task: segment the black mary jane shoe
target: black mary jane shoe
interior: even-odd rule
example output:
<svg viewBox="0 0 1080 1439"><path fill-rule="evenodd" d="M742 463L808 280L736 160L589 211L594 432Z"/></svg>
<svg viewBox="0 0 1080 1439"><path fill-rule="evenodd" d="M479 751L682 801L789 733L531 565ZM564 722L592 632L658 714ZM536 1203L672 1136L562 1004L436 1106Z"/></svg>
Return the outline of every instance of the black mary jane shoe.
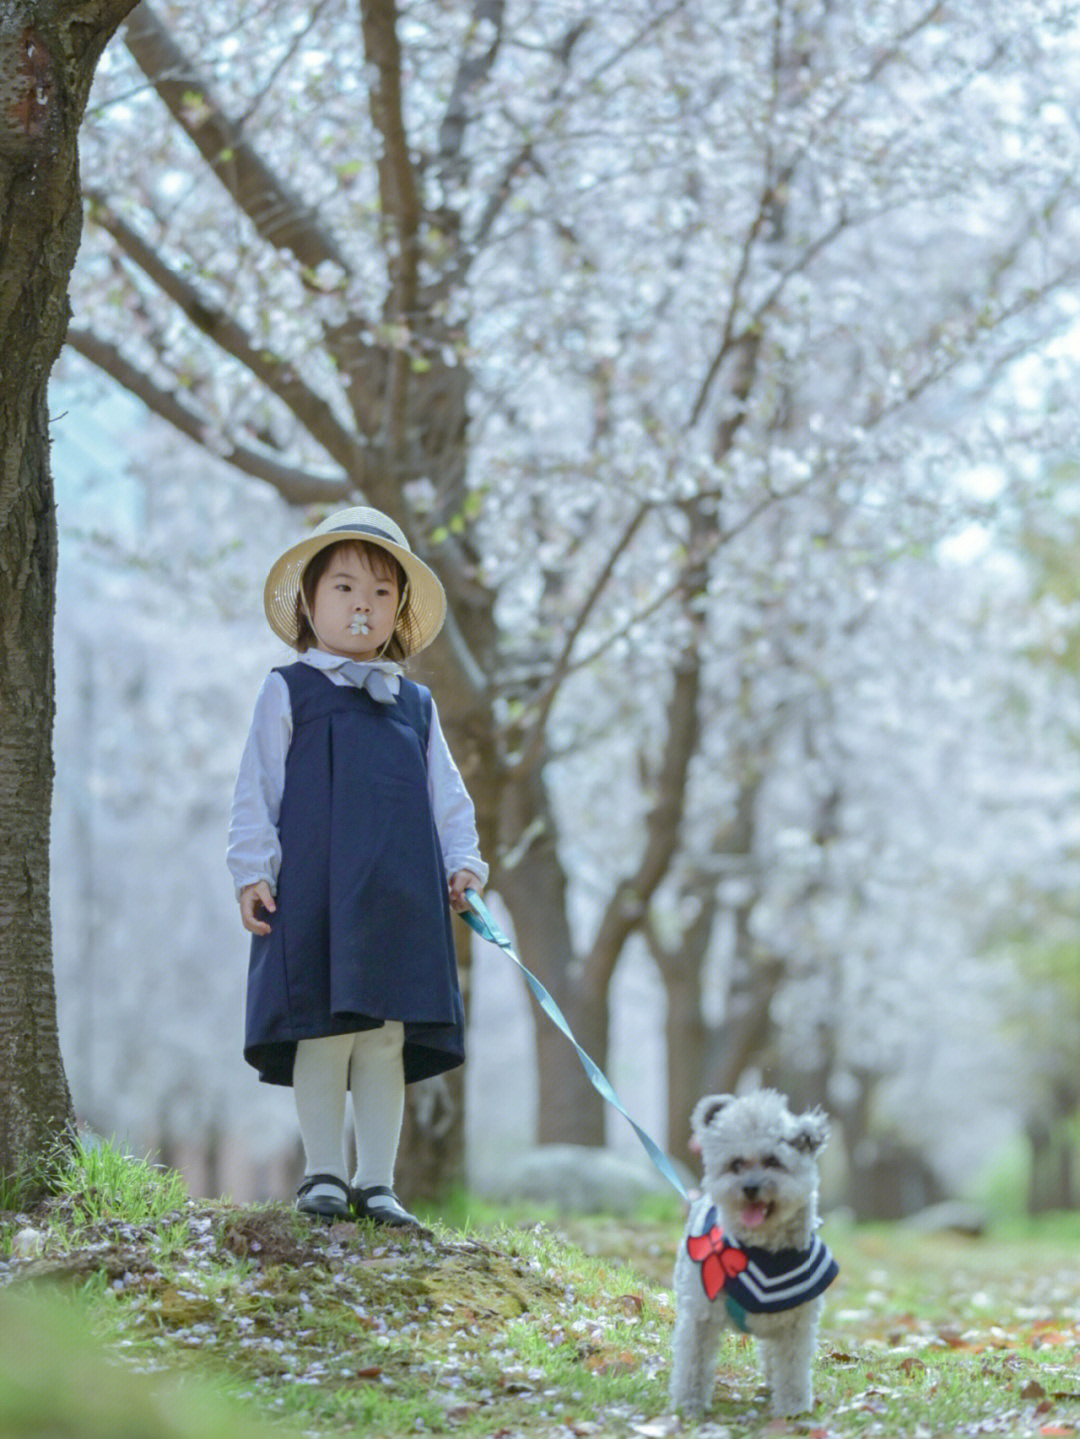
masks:
<svg viewBox="0 0 1080 1439"><path fill-rule="evenodd" d="M295 1204L298 1211L309 1216L329 1221L352 1218L351 1196L349 1186L336 1175L321 1173L306 1177L298 1189ZM324 1195L315 1196L310 1193L313 1187L330 1184L341 1190L340 1195Z"/></svg>
<svg viewBox="0 0 1080 1439"><path fill-rule="evenodd" d="M376 1223L387 1227L423 1229L420 1221L405 1208L390 1187L383 1185L375 1185L364 1188L354 1188L351 1192L354 1212L357 1219L370 1219ZM379 1199L384 1202L372 1205L372 1199Z"/></svg>

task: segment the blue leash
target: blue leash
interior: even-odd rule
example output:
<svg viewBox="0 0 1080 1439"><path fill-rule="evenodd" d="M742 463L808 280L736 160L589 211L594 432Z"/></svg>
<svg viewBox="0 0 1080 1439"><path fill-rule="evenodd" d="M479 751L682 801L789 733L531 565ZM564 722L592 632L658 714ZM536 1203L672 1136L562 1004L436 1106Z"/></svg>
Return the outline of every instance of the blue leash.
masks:
<svg viewBox="0 0 1080 1439"><path fill-rule="evenodd" d="M500 930L483 901L474 890L469 889L464 893L472 909L461 913L461 918L481 937L502 949L521 971L531 991L543 1010L573 1045L593 1085L605 1100L615 1108L628 1120L656 1168L669 1181L685 1201L690 1198L671 1161L644 1129L637 1124L623 1106L605 1075L577 1042L560 1009L544 986L525 966L515 952L507 936Z"/></svg>

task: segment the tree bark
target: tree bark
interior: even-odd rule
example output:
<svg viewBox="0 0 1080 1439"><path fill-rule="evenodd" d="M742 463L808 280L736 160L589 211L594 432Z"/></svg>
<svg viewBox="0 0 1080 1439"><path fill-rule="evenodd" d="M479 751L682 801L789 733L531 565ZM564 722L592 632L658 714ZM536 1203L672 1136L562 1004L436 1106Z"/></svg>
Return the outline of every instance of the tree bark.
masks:
<svg viewBox="0 0 1080 1439"><path fill-rule="evenodd" d="M1048 1099L1028 1120L1026 1128L1031 1154L1027 1202L1028 1212L1033 1215L1080 1207L1080 1174L1072 1123L1077 1101L1074 1084L1063 1082L1052 1086Z"/></svg>
<svg viewBox="0 0 1080 1439"><path fill-rule="evenodd" d="M497 888L512 916L518 953L547 989L566 1016L580 1043L602 1069L606 1062L606 1027L587 1021L581 994L581 969L575 965L574 946L567 919L567 880L556 848L556 828L544 782L542 764L535 765L502 788L500 822L509 857L498 871ZM538 1083L537 1142L572 1142L603 1144L603 1113L569 1043L536 1005L532 1004Z"/></svg>
<svg viewBox="0 0 1080 1439"><path fill-rule="evenodd" d="M1038 1119L1031 1119L1026 1127L1031 1149L1031 1161L1027 1208L1030 1215L1038 1215L1077 1207L1080 1196L1076 1192L1073 1180L1075 1157L1065 1125L1051 1126Z"/></svg>
<svg viewBox="0 0 1080 1439"><path fill-rule="evenodd" d="M0 1161L0 1176L30 1176L66 1130L73 1116L57 1031L49 901L49 860L54 692L52 650L57 537L49 452L47 388L51 368L61 348L68 319L67 286L82 231L76 141L97 59L134 0L90 0L80 4L41 1L4 7L0 22L0 394Z"/></svg>
<svg viewBox="0 0 1080 1439"><path fill-rule="evenodd" d="M685 1161L691 1136L690 1117L694 1104L708 1089L705 1059L710 1031L702 1015L700 974L682 966L662 971L667 1003L665 1038L667 1062L667 1149L673 1157Z"/></svg>
<svg viewBox="0 0 1080 1439"><path fill-rule="evenodd" d="M650 919L644 933L665 987L666 1006L665 1029L667 1088L666 1144L671 1155L684 1159L691 1139L690 1115L697 1100L711 1088L708 1061L711 1030L703 1015L703 974L720 910L718 888L714 875L698 874L685 891L697 895L701 904L697 913L674 945L663 945Z"/></svg>

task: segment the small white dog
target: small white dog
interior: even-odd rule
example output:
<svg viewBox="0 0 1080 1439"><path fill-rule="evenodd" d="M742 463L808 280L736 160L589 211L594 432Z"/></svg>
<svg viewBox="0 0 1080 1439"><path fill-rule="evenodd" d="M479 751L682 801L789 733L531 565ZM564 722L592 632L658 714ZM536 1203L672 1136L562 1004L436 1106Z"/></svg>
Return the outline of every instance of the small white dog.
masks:
<svg viewBox="0 0 1080 1439"><path fill-rule="evenodd" d="M703 1195L692 1206L674 1270L676 1310L670 1395L672 1406L693 1417L702 1415L712 1392L714 1354L725 1326L753 1335L757 1341L775 1418L808 1412L813 1405L812 1364L824 1291L838 1275L836 1262L817 1234L818 1153L827 1139L827 1117L819 1110L795 1116L780 1093L765 1089L737 1098L727 1095L707 1096L696 1105L691 1120L704 1165Z"/></svg>

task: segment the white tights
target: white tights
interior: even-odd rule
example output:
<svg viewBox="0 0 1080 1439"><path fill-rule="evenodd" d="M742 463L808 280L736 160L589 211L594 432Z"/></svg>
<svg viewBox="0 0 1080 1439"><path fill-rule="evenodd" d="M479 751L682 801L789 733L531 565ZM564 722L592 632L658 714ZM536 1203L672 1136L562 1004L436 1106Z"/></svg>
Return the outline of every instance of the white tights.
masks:
<svg viewBox="0 0 1080 1439"><path fill-rule="evenodd" d="M308 1174L324 1173L347 1179L344 1135L346 1087L352 1090L357 1157L357 1165L352 1181L354 1187L393 1186L393 1173L404 1113L403 1023L387 1020L380 1028L298 1042L294 1068L293 1085Z"/></svg>

